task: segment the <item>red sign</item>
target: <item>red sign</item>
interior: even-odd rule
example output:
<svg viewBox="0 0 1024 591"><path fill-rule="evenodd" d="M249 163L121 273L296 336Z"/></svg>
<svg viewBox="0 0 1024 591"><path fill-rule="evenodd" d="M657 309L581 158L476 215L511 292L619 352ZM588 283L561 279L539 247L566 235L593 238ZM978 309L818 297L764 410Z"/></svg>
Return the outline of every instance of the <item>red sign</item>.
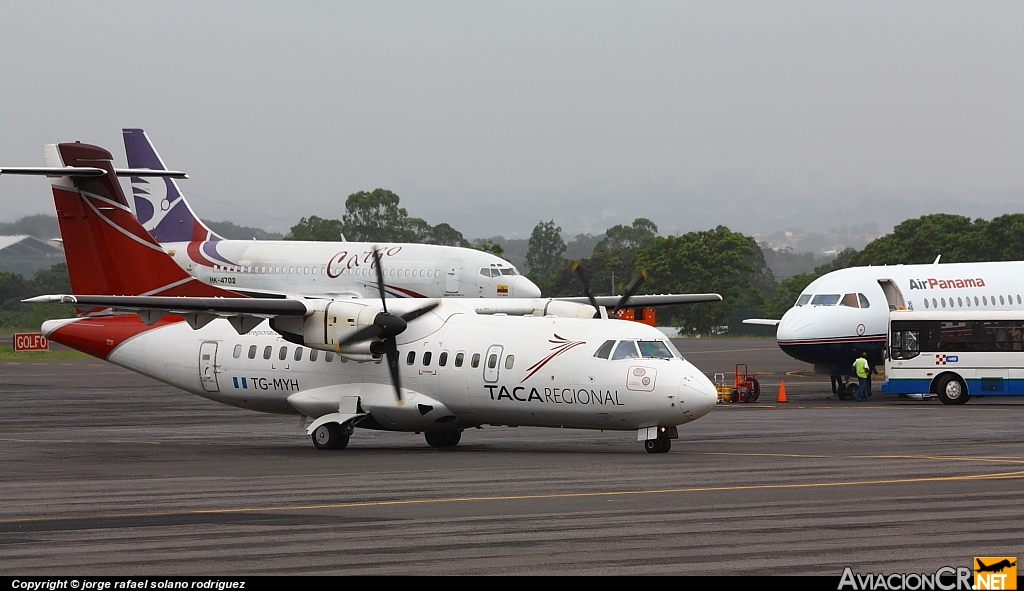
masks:
<svg viewBox="0 0 1024 591"><path fill-rule="evenodd" d="M14 351L44 351L48 350L48 340L40 333L17 333L13 335Z"/></svg>

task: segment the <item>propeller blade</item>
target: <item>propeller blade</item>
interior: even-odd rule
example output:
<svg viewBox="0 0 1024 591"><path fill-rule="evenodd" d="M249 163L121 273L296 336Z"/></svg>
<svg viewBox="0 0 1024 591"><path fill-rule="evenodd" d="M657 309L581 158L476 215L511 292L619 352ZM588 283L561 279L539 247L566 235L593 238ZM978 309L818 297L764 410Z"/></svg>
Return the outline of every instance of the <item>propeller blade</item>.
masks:
<svg viewBox="0 0 1024 591"><path fill-rule="evenodd" d="M624 307L628 301L636 292L647 277L646 270L641 269L640 272L627 287L626 291L614 308L613 313L618 313L620 309Z"/></svg>
<svg viewBox="0 0 1024 591"><path fill-rule="evenodd" d="M386 355L392 383L395 389L396 401L400 406L403 402L401 391L401 384L399 372L399 353L397 346L396 339L393 336L384 342L386 347Z"/></svg>
<svg viewBox="0 0 1024 591"><path fill-rule="evenodd" d="M383 311L387 314L387 310L385 298L384 283L380 257L377 247L373 246L373 251L379 296L382 302Z"/></svg>
<svg viewBox="0 0 1024 591"><path fill-rule="evenodd" d="M598 311L597 314L600 315L600 309L590 287L588 282L580 269L580 261L573 261L571 264L571 268L574 275L584 288L585 295L587 296L592 306Z"/></svg>
<svg viewBox="0 0 1024 591"><path fill-rule="evenodd" d="M435 301L420 308L401 315L401 319L408 322L431 311L439 306L439 302Z"/></svg>

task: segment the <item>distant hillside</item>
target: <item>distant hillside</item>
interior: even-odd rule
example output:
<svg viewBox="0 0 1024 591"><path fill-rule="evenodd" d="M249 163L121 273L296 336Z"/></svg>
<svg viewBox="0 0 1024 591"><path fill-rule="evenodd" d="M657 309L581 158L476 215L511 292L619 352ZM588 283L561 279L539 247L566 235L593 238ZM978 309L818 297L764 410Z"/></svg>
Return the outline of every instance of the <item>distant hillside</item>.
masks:
<svg viewBox="0 0 1024 591"><path fill-rule="evenodd" d="M60 232L56 216L43 214L36 214L38 215L27 216L10 223L0 223L0 236L29 235L44 241L47 240L60 237Z"/></svg>
<svg viewBox="0 0 1024 591"><path fill-rule="evenodd" d="M283 234L271 232L258 228L237 225L229 221L215 222L207 220L202 220L210 229L221 236L226 239L239 240L250 240L254 238L258 240L282 240Z"/></svg>

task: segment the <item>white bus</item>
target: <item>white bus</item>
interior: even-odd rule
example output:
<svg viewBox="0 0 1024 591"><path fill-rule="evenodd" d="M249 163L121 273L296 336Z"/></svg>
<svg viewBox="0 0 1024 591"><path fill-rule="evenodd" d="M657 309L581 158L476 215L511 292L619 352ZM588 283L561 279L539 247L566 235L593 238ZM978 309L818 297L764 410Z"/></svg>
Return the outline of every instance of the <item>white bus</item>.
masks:
<svg viewBox="0 0 1024 591"><path fill-rule="evenodd" d="M982 311L919 311L897 310L890 313L887 349L885 358L886 381L881 388L883 392L901 394L936 394L944 404L963 404L973 396L1008 395L1024 395L1024 310Z"/></svg>

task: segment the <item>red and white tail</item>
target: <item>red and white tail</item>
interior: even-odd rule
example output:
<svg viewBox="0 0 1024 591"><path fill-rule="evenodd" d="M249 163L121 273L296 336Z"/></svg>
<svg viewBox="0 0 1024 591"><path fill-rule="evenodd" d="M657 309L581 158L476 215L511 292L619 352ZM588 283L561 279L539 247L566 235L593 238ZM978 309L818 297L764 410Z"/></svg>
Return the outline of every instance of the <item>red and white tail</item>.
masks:
<svg viewBox="0 0 1024 591"><path fill-rule="evenodd" d="M113 169L111 153L100 147L76 142L45 146L48 167L88 167L107 171L104 176L60 176L53 179L52 190L65 251L73 293L96 295L142 295L220 297L243 297L238 294L206 284L192 277L173 260L141 225L133 215Z"/></svg>

